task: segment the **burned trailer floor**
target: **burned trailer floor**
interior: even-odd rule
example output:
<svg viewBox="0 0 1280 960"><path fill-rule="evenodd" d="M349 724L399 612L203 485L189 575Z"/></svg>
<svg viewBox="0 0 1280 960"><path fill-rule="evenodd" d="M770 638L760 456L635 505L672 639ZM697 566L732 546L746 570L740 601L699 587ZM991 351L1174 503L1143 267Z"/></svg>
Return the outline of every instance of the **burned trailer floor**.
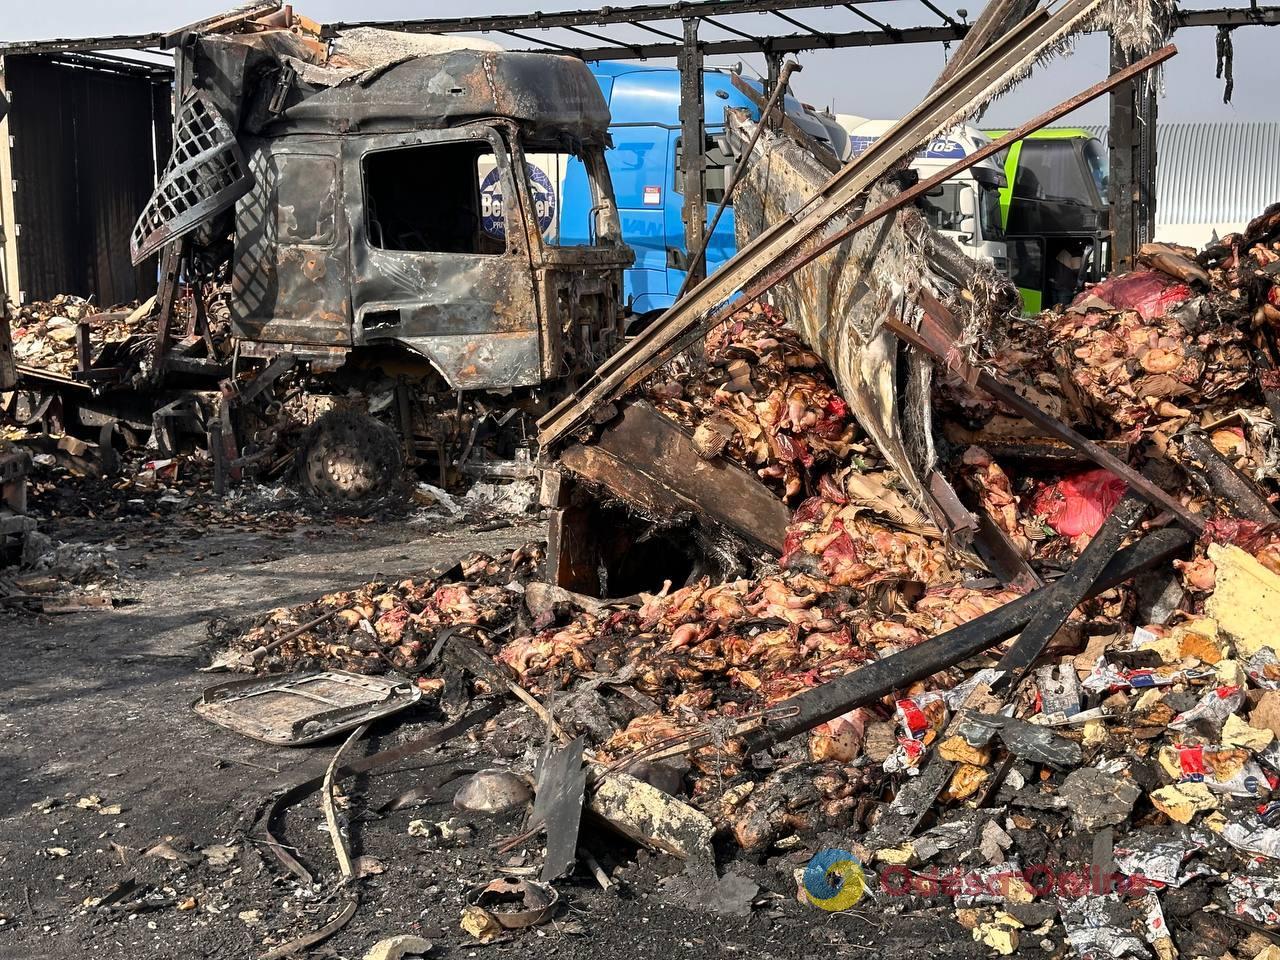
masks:
<svg viewBox="0 0 1280 960"><path fill-rule="evenodd" d="M142 519L106 523L81 518L41 524L53 537L132 541L115 555L123 574L112 594L134 600L129 606L53 619L2 615L5 678L0 707L0 955L9 960L31 958L250 957L315 928L329 918L339 901L303 897L250 827L273 793L324 771L336 741L298 749L271 748L208 724L188 708L219 677L196 672L209 659L205 625L215 617L247 617L375 576L401 577L480 548L493 553L541 535L543 526L521 525L486 533L458 524L429 533L401 522L344 527L310 522L283 533L206 530L204 537L175 537L171 528ZM494 949L537 957L558 955L664 957L674 951L725 956L801 957L817 946L906 951L928 941L931 956L977 957L983 950L942 913L893 917L858 911L828 917L795 902L794 864L784 859L741 868L762 886L762 903L750 917L722 917L674 905L662 877L681 873L681 862L610 838L593 842L588 828L582 838L620 883L606 893L584 868L558 885L563 905L553 922ZM380 874L363 879L362 904L346 928L309 956L360 957L377 941L398 934L415 933L436 944L436 956L474 956L481 948L457 926L465 889L511 857L494 855L490 845L519 831L518 814L505 821L464 816L455 839L410 836L410 822L446 823L460 815L450 806L460 773L492 764L492 751L465 737L390 774L347 781L354 816L353 851ZM280 831L319 878L332 874L332 851L317 796L288 812ZM394 746L438 727L441 717L424 707L377 724L354 755ZM429 804L378 815L375 809L413 788L425 788ZM523 709L512 705L499 719L500 729L533 722Z"/></svg>

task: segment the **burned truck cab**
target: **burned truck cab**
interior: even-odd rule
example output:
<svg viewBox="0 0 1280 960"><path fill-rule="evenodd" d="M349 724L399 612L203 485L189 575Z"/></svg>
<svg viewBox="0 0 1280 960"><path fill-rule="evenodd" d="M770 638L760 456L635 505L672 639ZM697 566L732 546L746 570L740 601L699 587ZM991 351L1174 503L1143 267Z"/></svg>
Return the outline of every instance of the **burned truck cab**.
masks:
<svg viewBox="0 0 1280 960"><path fill-rule="evenodd" d="M514 443L529 445L533 420L616 350L622 335L622 276L634 257L623 241L604 151L609 144L607 104L585 63L569 57L507 51L486 42L360 28L333 35L290 13L226 31L193 35L181 47L173 156L133 234L134 262L165 248L169 274L226 290L236 373L222 391L239 413L221 416L228 464L278 461L283 436L297 424L316 429L297 445L302 483L323 496L359 499L382 485L403 461L439 466L432 480L445 487L466 469L499 424L505 433L491 459L518 458ZM303 393L306 403L281 407Z"/></svg>
<svg viewBox="0 0 1280 960"><path fill-rule="evenodd" d="M584 64L570 58L508 52L459 50L403 60L323 86L297 72L281 97L278 81L258 86L277 103L254 103L239 140L253 187L236 203L232 306L233 332L258 357L283 352L332 364L356 348L394 344L424 358L456 390L500 390L532 386L590 369L614 350L619 333L620 274L632 257L622 240L603 150L607 143L608 109ZM565 179L585 178L594 202L580 223L570 223L558 202Z"/></svg>

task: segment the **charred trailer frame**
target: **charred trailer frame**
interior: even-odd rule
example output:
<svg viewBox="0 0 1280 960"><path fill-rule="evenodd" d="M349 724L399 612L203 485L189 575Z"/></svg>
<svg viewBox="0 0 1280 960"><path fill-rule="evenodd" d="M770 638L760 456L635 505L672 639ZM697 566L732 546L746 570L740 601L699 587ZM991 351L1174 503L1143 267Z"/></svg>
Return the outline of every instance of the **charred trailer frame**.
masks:
<svg viewBox="0 0 1280 960"><path fill-rule="evenodd" d="M0 56L0 91L9 109L0 124L0 221L3 225L3 268L8 295L18 304L67 293L94 299L103 308L146 298L156 290L155 260L131 265L126 245L134 217L154 186L156 171L166 162L171 125L172 69L164 64L128 60L103 54L7 54Z"/></svg>

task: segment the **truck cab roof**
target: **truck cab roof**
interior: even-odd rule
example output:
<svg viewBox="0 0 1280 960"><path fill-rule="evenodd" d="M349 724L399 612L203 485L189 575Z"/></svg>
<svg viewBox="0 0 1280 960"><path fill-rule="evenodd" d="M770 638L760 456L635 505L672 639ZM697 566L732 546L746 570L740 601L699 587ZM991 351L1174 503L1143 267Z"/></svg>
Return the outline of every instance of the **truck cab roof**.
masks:
<svg viewBox="0 0 1280 960"><path fill-rule="evenodd" d="M680 74L678 68L645 65L631 61L599 61L588 64L609 104L612 125L644 124L675 128L679 126ZM732 73L724 70L708 69L704 71L704 100L707 124L718 125L723 122L723 109L730 108L746 110L753 119L758 119L759 111L749 97L734 86ZM795 97L788 95L783 99L787 114L807 133L824 143L830 144L830 134L813 113ZM763 85L757 80L743 78L744 82L763 95Z"/></svg>
<svg viewBox="0 0 1280 960"><path fill-rule="evenodd" d="M383 53L386 61L356 62L348 66L307 62L308 50L294 37L277 33L214 35L198 38L195 55L198 83L237 131L269 136L301 133L343 136L352 130L385 132L445 128L480 118L499 117L516 122L528 136L553 142L606 143L609 113L599 88L584 64L573 57L515 51L456 48L421 55L399 56L394 46ZM294 69L292 82L282 89L275 79L286 64Z"/></svg>

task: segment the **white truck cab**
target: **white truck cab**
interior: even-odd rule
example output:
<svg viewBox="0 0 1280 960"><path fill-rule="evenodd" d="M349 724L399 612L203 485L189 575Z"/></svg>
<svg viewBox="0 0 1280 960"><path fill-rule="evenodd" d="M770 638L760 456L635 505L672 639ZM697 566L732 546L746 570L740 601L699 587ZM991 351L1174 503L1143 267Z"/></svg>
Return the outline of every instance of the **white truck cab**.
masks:
<svg viewBox="0 0 1280 960"><path fill-rule="evenodd" d="M919 205L933 227L959 244L971 258L990 260L1000 272L1008 274L1008 262L1000 209L1000 190L1005 184L1004 171L993 157L978 163L938 186L921 198ZM962 125L936 138L920 151L911 165L923 181L988 144L991 139L971 125ZM834 119L849 135L849 157L855 156L894 126L895 120L874 120L850 114L835 114Z"/></svg>

